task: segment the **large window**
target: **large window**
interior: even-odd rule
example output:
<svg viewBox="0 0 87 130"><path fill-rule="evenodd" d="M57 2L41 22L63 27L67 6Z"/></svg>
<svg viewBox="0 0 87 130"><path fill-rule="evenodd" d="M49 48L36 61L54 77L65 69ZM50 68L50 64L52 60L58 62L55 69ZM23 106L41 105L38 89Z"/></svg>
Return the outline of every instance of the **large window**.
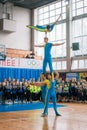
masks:
<svg viewBox="0 0 87 130"><path fill-rule="evenodd" d="M73 17L73 42L79 42L79 47L80 49L79 50L74 52L74 55L87 55L87 16L86 18L87 14L87 0L72 0L72 5L73 9L72 7Z"/></svg>
<svg viewBox="0 0 87 130"><path fill-rule="evenodd" d="M87 0L72 0L72 4L73 16L76 16L87 13Z"/></svg>
<svg viewBox="0 0 87 130"><path fill-rule="evenodd" d="M63 70L63 71L67 69L67 65L66 61L56 61L58 62L53 62L53 69L56 70ZM49 66L47 66L47 70L49 70Z"/></svg>
<svg viewBox="0 0 87 130"><path fill-rule="evenodd" d="M71 68L72 70L77 69L82 69L87 68L87 64L86 66L87 60L86 61L87 51L87 0L73 0L69 1L69 6L67 5L66 7L66 2L63 0L62 0L59 2L53 3L44 7L39 8L37 12L38 16L37 24L40 25L46 25L54 23L55 21L61 13L61 18L60 18L58 23L55 26L52 32L48 33L47 35L49 39L49 42L55 43L53 44L64 42L65 40L65 44L61 46L53 47L52 48L52 57L54 58L58 58L58 61L54 62L53 65L55 69L60 70L64 70L69 69L69 67L67 61L67 55L69 54L68 52L70 51L70 56L78 56L73 58L75 59L72 62ZM66 47L66 42L67 40L67 44L72 43L70 44L79 42L79 50L77 51L72 51L71 52L71 47L69 51L68 49ZM43 40L45 35L45 33L37 32L37 38L36 36L37 44L43 44ZM35 51L36 49L38 55L43 55L43 51L45 50L39 48L35 48ZM80 56L83 56L84 58L79 59ZM71 33L70 36L72 37L69 37L69 32ZM70 15L68 14L72 14L72 16L68 16ZM70 13L68 12L69 10L70 12ZM67 31L67 36L66 34ZM68 25L69 23L69 27ZM71 18L72 17L72 20Z"/></svg>
<svg viewBox="0 0 87 130"><path fill-rule="evenodd" d="M38 11L38 24L41 25L45 25L51 23L52 23L57 19L60 14L62 14L60 20L67 18L66 17L66 8L65 3L63 0L62 2L58 2L50 5L48 5L44 7L39 8Z"/></svg>
<svg viewBox="0 0 87 130"><path fill-rule="evenodd" d="M73 70L78 69L87 69L87 59L84 59L80 60L74 60L72 63L71 69Z"/></svg>
<svg viewBox="0 0 87 130"><path fill-rule="evenodd" d="M71 69L83 69L87 68L86 62L87 62L87 60L85 58L86 55L87 57L87 0L72 0L72 5L73 19L72 24L73 22L73 42L79 42L79 50L77 51L73 51L74 56L78 56L76 60L74 60L72 61L72 65ZM83 58L79 59L78 57L80 57L83 56Z"/></svg>
<svg viewBox="0 0 87 130"><path fill-rule="evenodd" d="M57 23L52 31L53 32L48 33L47 35L49 39L49 41L53 43L54 44L58 43L62 43L62 42L66 41L66 19L65 21L66 17L66 6L64 1L60 1L62 2L51 3L53 4L47 5L44 7L39 8L38 11L38 25L42 25L53 24L59 16L61 13L61 16L59 20L59 23ZM65 45L60 46L56 47L53 47L52 50L52 56L53 58L62 57L66 57L66 42ZM45 35L45 33L41 32L37 32L37 39L36 37L37 44L43 44L43 39ZM36 49L38 55L43 55L43 49L35 48L35 51Z"/></svg>
<svg viewBox="0 0 87 130"><path fill-rule="evenodd" d="M87 18L83 18L83 19L74 20L73 23L73 42L79 42L79 50L77 51L75 51L75 55L86 55L87 53Z"/></svg>

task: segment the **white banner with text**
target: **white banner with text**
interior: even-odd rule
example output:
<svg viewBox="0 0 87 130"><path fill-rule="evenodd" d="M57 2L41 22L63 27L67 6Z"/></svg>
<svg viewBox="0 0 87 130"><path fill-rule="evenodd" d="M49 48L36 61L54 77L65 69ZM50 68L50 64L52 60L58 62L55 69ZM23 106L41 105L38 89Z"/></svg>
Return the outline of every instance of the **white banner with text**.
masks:
<svg viewBox="0 0 87 130"><path fill-rule="evenodd" d="M4 67L13 68L28 68L31 69L29 68L34 69L42 69L42 60L29 59L21 58L9 58L7 57L5 61L0 61L0 67Z"/></svg>

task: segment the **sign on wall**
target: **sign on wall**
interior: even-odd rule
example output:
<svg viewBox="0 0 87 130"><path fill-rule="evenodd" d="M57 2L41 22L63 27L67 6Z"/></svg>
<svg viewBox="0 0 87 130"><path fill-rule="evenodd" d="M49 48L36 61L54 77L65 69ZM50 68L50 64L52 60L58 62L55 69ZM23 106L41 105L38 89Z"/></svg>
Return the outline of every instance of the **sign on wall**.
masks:
<svg viewBox="0 0 87 130"><path fill-rule="evenodd" d="M79 78L79 74L77 73L67 73L66 75L66 79L68 80L75 79L73 80L78 80Z"/></svg>
<svg viewBox="0 0 87 130"><path fill-rule="evenodd" d="M0 61L0 67L4 67L15 68L28 68L31 69L29 68L36 69L42 69L42 60L29 59L21 58L6 58L6 60L4 61Z"/></svg>
<svg viewBox="0 0 87 130"><path fill-rule="evenodd" d="M87 76L87 72L82 72L84 73L80 73L80 78L86 78Z"/></svg>

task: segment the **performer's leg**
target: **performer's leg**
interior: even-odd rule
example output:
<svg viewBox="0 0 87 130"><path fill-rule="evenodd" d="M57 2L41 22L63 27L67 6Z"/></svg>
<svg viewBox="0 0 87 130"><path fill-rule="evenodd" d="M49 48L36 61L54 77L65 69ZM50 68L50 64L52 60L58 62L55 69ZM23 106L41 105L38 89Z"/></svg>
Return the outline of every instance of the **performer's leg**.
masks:
<svg viewBox="0 0 87 130"><path fill-rule="evenodd" d="M47 32L45 32L45 37L47 37Z"/></svg>
<svg viewBox="0 0 87 130"><path fill-rule="evenodd" d="M55 92L52 96L53 105L55 113L57 116L62 116L58 113L57 109L56 100L56 96Z"/></svg>
<svg viewBox="0 0 87 130"><path fill-rule="evenodd" d="M49 59L48 62L51 74L53 72L52 61L52 59Z"/></svg>
<svg viewBox="0 0 87 130"><path fill-rule="evenodd" d="M45 106L45 96L47 95L42 93L42 100Z"/></svg>
<svg viewBox="0 0 87 130"><path fill-rule="evenodd" d="M50 97L50 94L47 92L45 99L45 102L43 115L44 117L48 112L48 105Z"/></svg>
<svg viewBox="0 0 87 130"><path fill-rule="evenodd" d="M56 95L54 93L52 96L53 105L55 113L56 114L57 114L57 110L56 101Z"/></svg>
<svg viewBox="0 0 87 130"><path fill-rule="evenodd" d="M43 73L47 73L46 72L47 60L44 59L43 62Z"/></svg>

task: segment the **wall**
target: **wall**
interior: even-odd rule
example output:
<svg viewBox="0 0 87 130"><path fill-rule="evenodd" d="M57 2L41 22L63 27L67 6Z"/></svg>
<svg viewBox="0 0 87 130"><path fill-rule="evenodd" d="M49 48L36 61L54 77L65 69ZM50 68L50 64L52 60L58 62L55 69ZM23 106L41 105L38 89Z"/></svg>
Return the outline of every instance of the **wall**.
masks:
<svg viewBox="0 0 87 130"><path fill-rule="evenodd" d="M16 49L6 48L6 57L17 58L24 58L28 55L26 54L30 54L32 52L27 50Z"/></svg>
<svg viewBox="0 0 87 130"><path fill-rule="evenodd" d="M31 38L30 33L30 29L29 29L25 26L30 24L30 15L31 11L28 9L23 8L14 6L13 11L13 20L16 20L16 32L12 33L10 33L0 32L0 44L2 44L6 45L6 48L20 49L29 50L30 48L30 36Z"/></svg>
<svg viewBox="0 0 87 130"><path fill-rule="evenodd" d="M27 55L28 53L28 55L32 53L32 51L24 50L20 49L16 49L6 48L6 57L15 58L25 58ZM37 56L37 54L35 54L34 58L38 60L42 60L42 57L41 56Z"/></svg>

